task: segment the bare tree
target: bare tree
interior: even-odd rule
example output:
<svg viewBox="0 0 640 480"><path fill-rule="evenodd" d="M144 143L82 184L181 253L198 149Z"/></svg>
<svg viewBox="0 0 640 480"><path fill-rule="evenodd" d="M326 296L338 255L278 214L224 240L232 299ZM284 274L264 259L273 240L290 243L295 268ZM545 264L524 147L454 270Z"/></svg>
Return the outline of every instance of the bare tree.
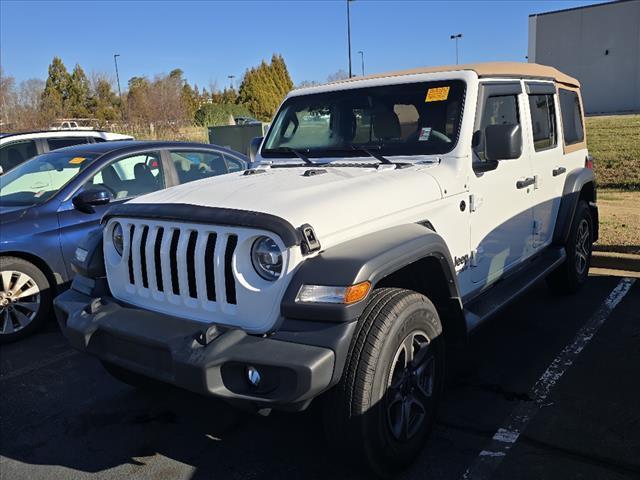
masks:
<svg viewBox="0 0 640 480"><path fill-rule="evenodd" d="M0 122L5 125L11 124L14 120L16 112L15 111L16 102L15 81L12 76L6 76L1 66L0 67Z"/></svg>
<svg viewBox="0 0 640 480"><path fill-rule="evenodd" d="M321 83L317 81L313 80L314 81L304 80L298 84L296 88L300 88L311 87L321 85Z"/></svg>
<svg viewBox="0 0 640 480"><path fill-rule="evenodd" d="M345 71L341 69L327 76L327 82L333 82L346 79L350 77L348 75Z"/></svg>
<svg viewBox="0 0 640 480"><path fill-rule="evenodd" d="M41 113L42 107L42 96L45 86L44 80L32 78L21 82L17 94L17 109L20 118L19 123L21 128L30 129L42 127L46 127L47 122Z"/></svg>

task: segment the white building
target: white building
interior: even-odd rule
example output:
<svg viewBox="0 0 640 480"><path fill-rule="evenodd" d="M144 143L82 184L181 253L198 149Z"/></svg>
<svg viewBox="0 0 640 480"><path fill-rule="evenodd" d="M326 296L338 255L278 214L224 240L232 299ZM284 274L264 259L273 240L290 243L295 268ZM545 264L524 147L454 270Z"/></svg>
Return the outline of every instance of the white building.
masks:
<svg viewBox="0 0 640 480"><path fill-rule="evenodd" d="M575 77L581 82L585 113L612 113L640 111L640 0L621 0L608 3L530 15L529 26L528 61L553 66L564 72Z"/></svg>

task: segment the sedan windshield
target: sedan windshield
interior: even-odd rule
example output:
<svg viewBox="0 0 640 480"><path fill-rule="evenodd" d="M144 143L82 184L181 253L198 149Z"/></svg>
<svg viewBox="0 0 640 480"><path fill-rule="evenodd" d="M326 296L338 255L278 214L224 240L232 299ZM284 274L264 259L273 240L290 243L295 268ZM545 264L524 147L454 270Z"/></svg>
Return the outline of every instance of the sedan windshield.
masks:
<svg viewBox="0 0 640 480"><path fill-rule="evenodd" d="M368 156L367 150L386 156L406 156L443 154L452 150L456 144L461 123L465 86L464 81L451 80L370 87L296 96L287 99L278 113L266 139L261 153L264 158L297 157L296 153L302 153L307 157L356 157Z"/></svg>
<svg viewBox="0 0 640 480"><path fill-rule="evenodd" d="M85 154L81 155L61 152L54 152L38 156L21 164L0 177L0 206L25 206L43 203L50 198L96 158L98 154Z"/></svg>

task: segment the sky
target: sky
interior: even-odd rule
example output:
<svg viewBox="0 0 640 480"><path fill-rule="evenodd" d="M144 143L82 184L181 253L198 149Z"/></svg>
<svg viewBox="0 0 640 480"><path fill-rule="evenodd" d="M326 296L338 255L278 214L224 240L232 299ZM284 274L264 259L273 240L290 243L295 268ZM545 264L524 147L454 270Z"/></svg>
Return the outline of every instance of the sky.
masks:
<svg viewBox="0 0 640 480"><path fill-rule="evenodd" d="M0 0L0 61L5 75L13 76L17 82L31 78L46 78L48 66L54 56L60 56L69 70L78 62L88 75L92 72L108 73L115 81L114 54L121 54L117 61L123 90L129 77L145 75L149 77L181 68L189 82L206 88L215 83L219 89L229 84L229 74L236 77L233 81L237 87L245 70L276 53L282 54L295 84L305 81L323 81L339 69L348 70L346 0L304 1L18 1ZM420 1L357 0L350 4L353 74L361 74L360 50L364 52L365 72L372 73L430 65L455 64L455 44L449 35L463 33L459 43L460 63L483 61L527 61L528 15L602 2L586 1L456 1L452 2Z"/></svg>

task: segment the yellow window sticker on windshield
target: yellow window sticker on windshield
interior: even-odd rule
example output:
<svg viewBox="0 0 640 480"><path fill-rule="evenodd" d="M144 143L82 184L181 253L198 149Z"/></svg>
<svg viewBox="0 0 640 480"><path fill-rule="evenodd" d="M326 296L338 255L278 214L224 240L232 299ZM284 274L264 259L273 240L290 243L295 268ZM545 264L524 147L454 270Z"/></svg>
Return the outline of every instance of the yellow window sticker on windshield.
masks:
<svg viewBox="0 0 640 480"><path fill-rule="evenodd" d="M429 102L442 101L447 100L449 93L450 89L449 86L444 87L429 88L424 102Z"/></svg>
<svg viewBox="0 0 640 480"><path fill-rule="evenodd" d="M83 163L86 159L86 157L75 157L70 160L69 159L69 164L76 165Z"/></svg>

